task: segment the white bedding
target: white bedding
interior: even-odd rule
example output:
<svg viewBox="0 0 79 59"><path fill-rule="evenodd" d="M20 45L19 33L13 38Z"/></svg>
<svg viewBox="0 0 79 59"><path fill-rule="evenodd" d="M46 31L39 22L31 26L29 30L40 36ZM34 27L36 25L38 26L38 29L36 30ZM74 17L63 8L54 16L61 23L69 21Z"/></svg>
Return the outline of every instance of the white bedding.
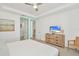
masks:
<svg viewBox="0 0 79 59"><path fill-rule="evenodd" d="M58 54L58 49L55 48L42 43L32 40L25 40L21 41L17 41L12 43L8 43L7 45L9 49L9 55L12 56L57 56Z"/></svg>

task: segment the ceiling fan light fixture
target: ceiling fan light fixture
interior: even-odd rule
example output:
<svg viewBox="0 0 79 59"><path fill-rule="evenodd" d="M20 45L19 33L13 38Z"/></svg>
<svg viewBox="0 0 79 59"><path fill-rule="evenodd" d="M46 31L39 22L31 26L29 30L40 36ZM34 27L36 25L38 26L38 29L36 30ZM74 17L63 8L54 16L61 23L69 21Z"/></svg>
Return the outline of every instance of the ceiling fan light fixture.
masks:
<svg viewBox="0 0 79 59"><path fill-rule="evenodd" d="M33 8L36 9L38 8L37 4L33 4Z"/></svg>
<svg viewBox="0 0 79 59"><path fill-rule="evenodd" d="M33 4L33 8L37 11L38 11L38 5L37 4Z"/></svg>
<svg viewBox="0 0 79 59"><path fill-rule="evenodd" d="M34 9L37 11L38 11L38 8Z"/></svg>

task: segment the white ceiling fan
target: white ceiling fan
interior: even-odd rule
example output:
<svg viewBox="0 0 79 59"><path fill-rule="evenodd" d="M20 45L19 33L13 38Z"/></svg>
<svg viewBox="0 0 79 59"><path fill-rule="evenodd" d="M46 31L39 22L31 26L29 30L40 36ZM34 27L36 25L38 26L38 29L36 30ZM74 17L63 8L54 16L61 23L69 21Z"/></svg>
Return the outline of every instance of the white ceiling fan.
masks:
<svg viewBox="0 0 79 59"><path fill-rule="evenodd" d="M32 6L35 10L36 11L38 11L38 6L42 4L43 3L26 3L24 4Z"/></svg>

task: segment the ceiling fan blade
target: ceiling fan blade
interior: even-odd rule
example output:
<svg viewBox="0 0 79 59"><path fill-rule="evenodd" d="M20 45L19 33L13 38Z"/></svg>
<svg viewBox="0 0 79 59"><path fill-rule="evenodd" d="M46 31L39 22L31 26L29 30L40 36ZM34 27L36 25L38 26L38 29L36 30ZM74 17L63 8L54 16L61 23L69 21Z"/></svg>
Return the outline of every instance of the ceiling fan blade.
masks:
<svg viewBox="0 0 79 59"><path fill-rule="evenodd" d="M37 8L35 7L40 5L43 3L24 3L27 5L34 6L32 7L36 10L34 11L38 11L38 7Z"/></svg>
<svg viewBox="0 0 79 59"><path fill-rule="evenodd" d="M41 5L43 3L37 3L37 5Z"/></svg>
<svg viewBox="0 0 79 59"><path fill-rule="evenodd" d="M26 3L24 4L29 5L33 6L34 5L30 3Z"/></svg>
<svg viewBox="0 0 79 59"><path fill-rule="evenodd" d="M24 4L33 6L34 4L41 5L43 3L26 3Z"/></svg>

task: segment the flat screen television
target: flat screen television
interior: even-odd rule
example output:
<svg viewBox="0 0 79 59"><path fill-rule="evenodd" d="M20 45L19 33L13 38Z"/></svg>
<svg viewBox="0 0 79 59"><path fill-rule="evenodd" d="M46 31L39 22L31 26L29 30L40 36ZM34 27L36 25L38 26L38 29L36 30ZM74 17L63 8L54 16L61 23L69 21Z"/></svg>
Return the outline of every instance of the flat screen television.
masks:
<svg viewBox="0 0 79 59"><path fill-rule="evenodd" d="M61 30L61 26L50 26L50 31L53 32L60 32Z"/></svg>

